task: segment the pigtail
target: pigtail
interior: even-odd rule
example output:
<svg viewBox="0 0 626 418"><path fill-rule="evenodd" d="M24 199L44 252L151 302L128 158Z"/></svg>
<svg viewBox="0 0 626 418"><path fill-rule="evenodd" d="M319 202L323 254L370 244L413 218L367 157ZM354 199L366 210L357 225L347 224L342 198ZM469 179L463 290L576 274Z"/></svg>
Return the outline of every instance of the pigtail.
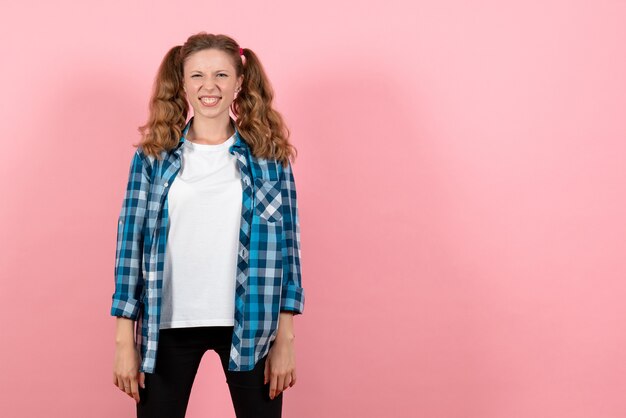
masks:
<svg viewBox="0 0 626 418"><path fill-rule="evenodd" d="M274 91L262 65L257 55L250 48L243 48L243 73L244 77L241 90L233 104L233 112L237 118L238 127L242 134L248 141L254 155L280 160L285 168L287 166L289 158L297 155L297 150L288 142L289 132L280 113L273 108Z"/></svg>
<svg viewBox="0 0 626 418"><path fill-rule="evenodd" d="M181 50L182 46L175 46L166 53L159 67L154 83L149 105L149 118L146 124L139 127L139 131L142 135L143 139L140 145L145 153L159 157L160 150L171 148L177 144L181 135L186 122L189 106L183 90Z"/></svg>

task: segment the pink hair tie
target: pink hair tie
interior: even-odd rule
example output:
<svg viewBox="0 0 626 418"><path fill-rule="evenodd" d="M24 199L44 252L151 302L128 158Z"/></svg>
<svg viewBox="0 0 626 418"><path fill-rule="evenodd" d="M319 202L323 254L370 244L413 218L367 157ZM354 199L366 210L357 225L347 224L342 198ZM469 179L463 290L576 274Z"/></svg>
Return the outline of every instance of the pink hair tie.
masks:
<svg viewBox="0 0 626 418"><path fill-rule="evenodd" d="M242 49L240 46L239 51L239 53L242 57L244 54L243 47Z"/></svg>

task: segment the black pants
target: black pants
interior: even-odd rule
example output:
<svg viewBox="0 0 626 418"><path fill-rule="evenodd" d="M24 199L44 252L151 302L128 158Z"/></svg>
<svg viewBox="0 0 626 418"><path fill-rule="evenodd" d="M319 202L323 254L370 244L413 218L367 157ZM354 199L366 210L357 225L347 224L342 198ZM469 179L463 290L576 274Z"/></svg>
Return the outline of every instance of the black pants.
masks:
<svg viewBox="0 0 626 418"><path fill-rule="evenodd" d="M209 349L216 351L220 358L237 418L281 418L283 392L273 399L268 398L270 383L263 384L266 356L259 361L252 371L228 371L230 349L233 326L196 327L161 329L159 339L155 373L145 373L145 389L139 386L140 401L137 405L137 418L183 418L186 412L193 382L203 355Z"/></svg>

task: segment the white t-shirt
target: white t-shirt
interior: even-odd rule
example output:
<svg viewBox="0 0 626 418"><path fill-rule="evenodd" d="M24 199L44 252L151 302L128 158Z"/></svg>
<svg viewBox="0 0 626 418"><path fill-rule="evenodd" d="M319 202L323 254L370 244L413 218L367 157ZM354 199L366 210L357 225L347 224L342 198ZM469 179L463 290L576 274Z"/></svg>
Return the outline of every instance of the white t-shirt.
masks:
<svg viewBox="0 0 626 418"><path fill-rule="evenodd" d="M223 143L215 145L193 143L185 140L183 144L181 167L168 192L169 221L164 270L160 328L171 328L201 326L234 326L236 274L242 204L242 192L241 177L235 156L229 153L229 148L235 141L235 134Z"/></svg>

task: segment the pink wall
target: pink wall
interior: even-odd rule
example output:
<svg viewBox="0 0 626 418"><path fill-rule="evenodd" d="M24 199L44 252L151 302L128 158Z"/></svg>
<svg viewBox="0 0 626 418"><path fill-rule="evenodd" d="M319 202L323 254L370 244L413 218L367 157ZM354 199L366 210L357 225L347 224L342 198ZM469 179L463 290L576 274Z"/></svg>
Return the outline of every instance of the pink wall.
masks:
<svg viewBox="0 0 626 418"><path fill-rule="evenodd" d="M199 30L229 34L261 56L277 92L277 105L288 121L299 156L294 165L300 200L303 284L308 292L305 314L295 319L298 383L284 394L286 417L573 418L626 417L626 197L626 47L626 4L622 1L440 1L387 1L364 6L362 2L226 2L186 1L181 9L170 2L70 2L10 3L0 15L3 149L0 174L7 192L0 207L2 224L0 311L3 321L0 349L0 415L4 417L134 417L134 402L112 385L114 319L110 316L116 225L137 127L146 119L148 95L157 66L166 50ZM215 352L205 355L191 398L188 417L234 417L227 387Z"/></svg>

